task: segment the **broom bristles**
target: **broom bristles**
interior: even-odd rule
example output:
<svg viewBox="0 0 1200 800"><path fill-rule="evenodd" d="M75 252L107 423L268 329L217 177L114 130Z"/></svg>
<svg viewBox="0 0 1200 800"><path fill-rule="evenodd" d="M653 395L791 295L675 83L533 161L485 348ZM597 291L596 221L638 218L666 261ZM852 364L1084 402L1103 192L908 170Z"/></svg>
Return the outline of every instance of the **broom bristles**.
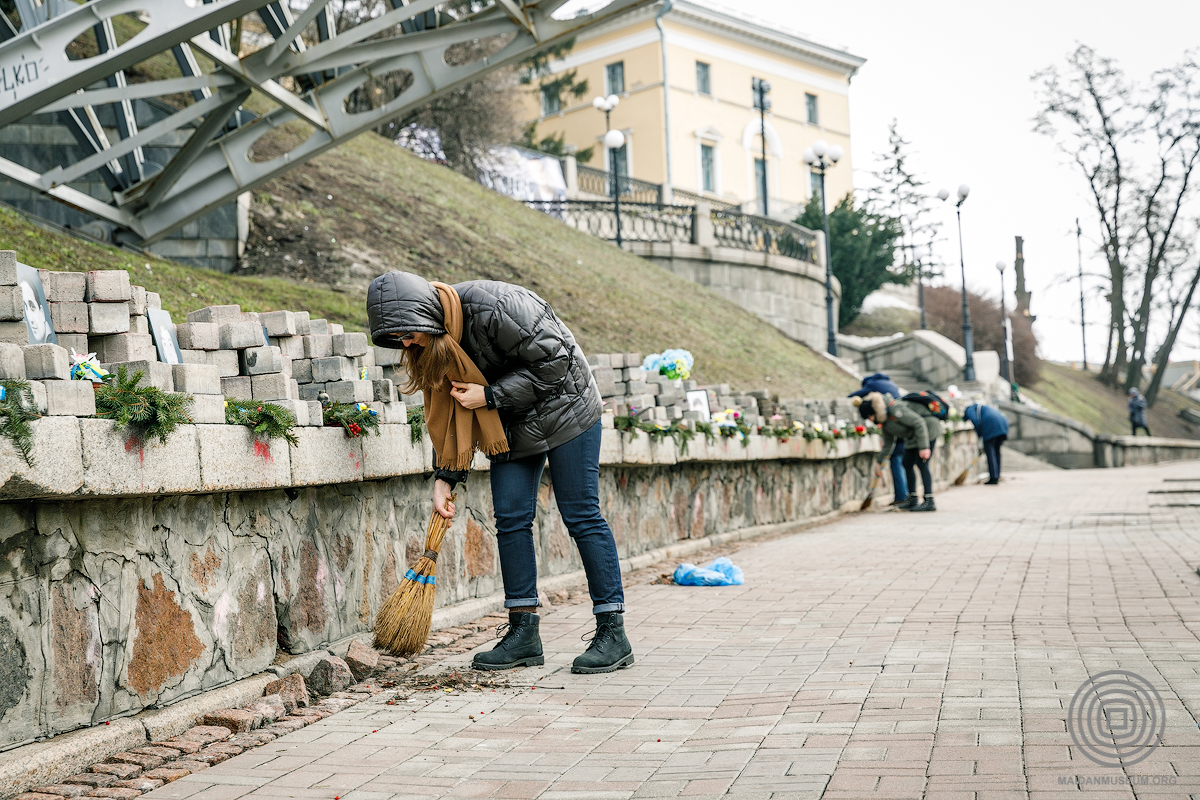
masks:
<svg viewBox="0 0 1200 800"><path fill-rule="evenodd" d="M424 555L408 571L398 587L380 608L375 621L375 645L395 655L410 656L420 652L427 642L431 627L436 577L436 558L451 521L435 512L431 514L427 528L425 548L427 554L432 552L435 556Z"/></svg>

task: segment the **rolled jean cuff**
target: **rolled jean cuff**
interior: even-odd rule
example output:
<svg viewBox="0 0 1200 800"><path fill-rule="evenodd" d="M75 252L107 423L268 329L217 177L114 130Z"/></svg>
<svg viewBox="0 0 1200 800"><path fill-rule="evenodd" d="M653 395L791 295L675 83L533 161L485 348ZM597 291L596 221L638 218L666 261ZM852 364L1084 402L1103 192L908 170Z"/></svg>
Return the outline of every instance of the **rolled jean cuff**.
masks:
<svg viewBox="0 0 1200 800"><path fill-rule="evenodd" d="M539 606L539 601L537 597L529 599L525 599L505 600L504 605L505 608L535 607Z"/></svg>
<svg viewBox="0 0 1200 800"><path fill-rule="evenodd" d="M593 615L608 612L623 612L625 609L625 604L623 603L611 603L596 605L593 609Z"/></svg>

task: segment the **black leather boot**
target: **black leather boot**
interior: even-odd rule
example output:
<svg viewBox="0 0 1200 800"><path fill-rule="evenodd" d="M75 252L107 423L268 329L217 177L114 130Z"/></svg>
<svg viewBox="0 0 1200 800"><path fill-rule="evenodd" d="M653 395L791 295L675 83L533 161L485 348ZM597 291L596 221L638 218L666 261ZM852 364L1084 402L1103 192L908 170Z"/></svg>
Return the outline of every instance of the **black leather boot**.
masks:
<svg viewBox="0 0 1200 800"><path fill-rule="evenodd" d="M911 511L916 512L931 512L936 511L936 507L934 501L933 495L926 495L922 503L912 508Z"/></svg>
<svg viewBox="0 0 1200 800"><path fill-rule="evenodd" d="M910 511L916 508L919 504L916 493L909 493L904 501L894 506L895 510Z"/></svg>
<svg viewBox="0 0 1200 800"><path fill-rule="evenodd" d="M631 646L626 636L621 612L603 612L596 615L596 628L587 650L575 659L572 666L572 672L586 674L605 673L630 666L634 661Z"/></svg>
<svg viewBox="0 0 1200 800"><path fill-rule="evenodd" d="M501 641L491 651L475 654L472 667L482 670L503 670L526 666L542 665L545 661L539 632L540 618L538 614L529 612L509 613L509 623L500 627L507 628Z"/></svg>

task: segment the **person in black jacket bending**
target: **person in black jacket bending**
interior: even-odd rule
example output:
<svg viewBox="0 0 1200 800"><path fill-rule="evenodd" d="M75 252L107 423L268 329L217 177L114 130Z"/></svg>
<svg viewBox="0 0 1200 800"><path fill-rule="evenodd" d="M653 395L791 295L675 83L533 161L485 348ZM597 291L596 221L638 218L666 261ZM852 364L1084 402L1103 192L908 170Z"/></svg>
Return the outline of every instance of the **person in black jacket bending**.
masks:
<svg viewBox="0 0 1200 800"><path fill-rule="evenodd" d="M566 526L580 552L597 620L596 631L586 652L575 659L572 672L604 673L633 664L634 658L623 625L624 598L617 549L611 530L601 513L598 494L602 401L583 352L568 329L546 302L527 288L496 281L470 281L447 287L408 273L390 272L375 279L369 287L367 303L372 339L377 346L403 348L402 361L410 378L404 392L445 390L450 353L443 302L450 292L461 302L461 348L482 374L487 384L453 382L449 395L464 408L497 410L508 444L508 451L492 455L490 475L499 554L509 620L508 631L493 650L475 655L475 668L494 670L545 663L539 631L537 576L532 528L541 473L548 462L555 501ZM440 468L435 471L434 508L447 518L456 511L449 497L455 485L466 480L467 472Z"/></svg>

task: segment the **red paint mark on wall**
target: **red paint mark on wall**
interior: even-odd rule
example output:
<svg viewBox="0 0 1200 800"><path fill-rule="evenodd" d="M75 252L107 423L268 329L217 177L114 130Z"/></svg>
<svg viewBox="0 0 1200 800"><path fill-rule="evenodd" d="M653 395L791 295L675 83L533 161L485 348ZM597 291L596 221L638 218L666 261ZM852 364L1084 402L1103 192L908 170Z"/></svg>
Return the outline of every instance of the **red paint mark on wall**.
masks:
<svg viewBox="0 0 1200 800"><path fill-rule="evenodd" d="M261 458L266 462L270 463L273 459L269 444L256 440L254 446L255 455Z"/></svg>
<svg viewBox="0 0 1200 800"><path fill-rule="evenodd" d="M144 444L135 437L131 435L125 440L125 449L127 453L136 451L139 458L139 463L144 465Z"/></svg>

